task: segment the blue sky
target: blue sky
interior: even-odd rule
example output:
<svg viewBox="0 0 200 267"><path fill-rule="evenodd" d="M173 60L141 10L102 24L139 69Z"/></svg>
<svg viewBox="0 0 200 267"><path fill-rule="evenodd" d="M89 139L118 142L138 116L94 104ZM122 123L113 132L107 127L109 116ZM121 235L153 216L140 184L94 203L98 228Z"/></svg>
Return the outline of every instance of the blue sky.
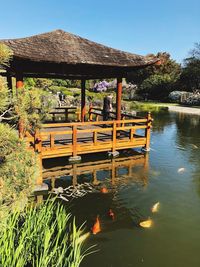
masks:
<svg viewBox="0 0 200 267"><path fill-rule="evenodd" d="M179 62L188 55L188 51L192 48L195 42L200 42L200 0L130 0L51 0L0 0L1 15L0 18L0 39L23 37L32 35L57 29L61 29L109 46L134 53L145 55L149 53L156 53L159 51L167 51Z"/></svg>

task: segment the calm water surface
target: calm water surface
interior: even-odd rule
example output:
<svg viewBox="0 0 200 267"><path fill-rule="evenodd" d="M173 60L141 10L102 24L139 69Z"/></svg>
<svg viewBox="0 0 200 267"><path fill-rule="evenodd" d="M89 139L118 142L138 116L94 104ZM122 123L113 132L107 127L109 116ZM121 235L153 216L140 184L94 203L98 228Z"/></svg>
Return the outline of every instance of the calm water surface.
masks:
<svg viewBox="0 0 200 267"><path fill-rule="evenodd" d="M102 232L94 236L91 235L87 241L87 245L96 244L99 251L85 258L81 266L110 267L126 267L133 266L154 267L167 266L186 267L190 266L195 267L200 266L200 117L175 113L162 112L154 115L154 126L152 130L151 147L148 160L132 160L128 167L119 167L111 182L111 171L106 170L96 171L97 179L109 188L109 194L96 193L88 195L71 203L73 211L79 221L87 221L86 226L89 230L95 217L99 213L102 228ZM149 229L142 229L136 224L141 220L150 216L153 220L153 226ZM91 180L91 174L82 174L77 177L79 182ZM160 201L160 209L158 213L152 215L151 210L152 205ZM107 213L111 207L117 218L113 221L108 218ZM63 177L56 181L56 186L64 186L67 178ZM124 161L129 161L131 155L124 153ZM92 156L91 160L105 160L101 158L96 159ZM184 168L184 172L178 172L179 168Z"/></svg>

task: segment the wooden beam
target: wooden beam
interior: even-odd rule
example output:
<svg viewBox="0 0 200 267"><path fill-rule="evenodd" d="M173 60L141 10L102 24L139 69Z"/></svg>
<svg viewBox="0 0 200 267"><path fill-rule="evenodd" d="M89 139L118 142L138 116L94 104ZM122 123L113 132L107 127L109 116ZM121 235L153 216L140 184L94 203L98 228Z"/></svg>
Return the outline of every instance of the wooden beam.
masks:
<svg viewBox="0 0 200 267"><path fill-rule="evenodd" d="M86 109L86 98L85 91L86 93L85 82L87 82L83 79L82 81L81 79L81 122L84 122L85 121Z"/></svg>
<svg viewBox="0 0 200 267"><path fill-rule="evenodd" d="M117 89L116 104L116 118L117 120L121 120L121 106L122 90L122 78L117 78Z"/></svg>

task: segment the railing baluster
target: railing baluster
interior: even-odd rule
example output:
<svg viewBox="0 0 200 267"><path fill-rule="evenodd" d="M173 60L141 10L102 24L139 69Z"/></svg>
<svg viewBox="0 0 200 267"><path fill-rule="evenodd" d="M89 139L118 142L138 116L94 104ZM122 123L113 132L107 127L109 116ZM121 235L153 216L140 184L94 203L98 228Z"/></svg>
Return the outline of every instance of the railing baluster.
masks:
<svg viewBox="0 0 200 267"><path fill-rule="evenodd" d="M135 129L133 128L131 128L130 131L130 141L133 142L134 138Z"/></svg>
<svg viewBox="0 0 200 267"><path fill-rule="evenodd" d="M92 105L90 105L89 112L89 121L92 121L93 119L92 109L93 109Z"/></svg>
<svg viewBox="0 0 200 267"><path fill-rule="evenodd" d="M117 134L116 127L116 122L113 122L113 130L112 137L113 141L112 139L113 142L112 147L112 151L113 153L116 149L116 138Z"/></svg>
<svg viewBox="0 0 200 267"><path fill-rule="evenodd" d="M54 149L55 141L55 137L53 133L51 133L50 136L50 145L51 149Z"/></svg>
<svg viewBox="0 0 200 267"><path fill-rule="evenodd" d="M97 131L94 131L93 134L93 139L94 145L97 145Z"/></svg>

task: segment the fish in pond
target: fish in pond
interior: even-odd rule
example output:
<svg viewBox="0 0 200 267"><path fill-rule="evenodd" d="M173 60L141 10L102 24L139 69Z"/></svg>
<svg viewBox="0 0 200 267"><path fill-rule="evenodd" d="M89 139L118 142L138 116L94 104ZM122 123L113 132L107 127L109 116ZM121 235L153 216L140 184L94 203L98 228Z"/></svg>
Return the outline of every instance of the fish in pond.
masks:
<svg viewBox="0 0 200 267"><path fill-rule="evenodd" d="M102 192L100 193L105 193L103 194L108 193L108 189L106 187L102 187L100 191Z"/></svg>
<svg viewBox="0 0 200 267"><path fill-rule="evenodd" d="M99 218L99 215L98 217L97 215L96 220L92 228L91 227L91 231L94 235L100 232L101 230Z"/></svg>
<svg viewBox="0 0 200 267"><path fill-rule="evenodd" d="M113 211L111 210L113 209L109 209L108 215L113 221L115 219L115 215Z"/></svg>
<svg viewBox="0 0 200 267"><path fill-rule="evenodd" d="M185 170L185 168L179 168L177 172L179 173L183 173Z"/></svg>
<svg viewBox="0 0 200 267"><path fill-rule="evenodd" d="M158 202L154 204L151 209L152 213L154 213L158 212L160 204L160 202Z"/></svg>
<svg viewBox="0 0 200 267"><path fill-rule="evenodd" d="M139 223L140 226L144 228L150 228L151 227L153 222L152 219L149 218L148 220L142 221Z"/></svg>

